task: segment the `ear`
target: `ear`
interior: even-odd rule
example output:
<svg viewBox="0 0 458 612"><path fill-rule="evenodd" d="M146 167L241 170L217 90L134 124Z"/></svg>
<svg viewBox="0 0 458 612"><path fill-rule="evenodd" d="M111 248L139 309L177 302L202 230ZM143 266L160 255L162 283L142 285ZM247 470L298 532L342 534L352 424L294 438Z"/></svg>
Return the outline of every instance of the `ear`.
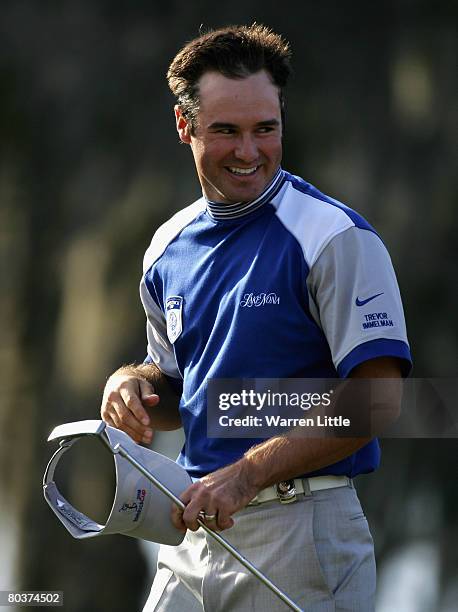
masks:
<svg viewBox="0 0 458 612"><path fill-rule="evenodd" d="M183 114L180 106L175 104L174 110L176 122L176 127L181 141L186 144L191 144L191 127L189 123Z"/></svg>

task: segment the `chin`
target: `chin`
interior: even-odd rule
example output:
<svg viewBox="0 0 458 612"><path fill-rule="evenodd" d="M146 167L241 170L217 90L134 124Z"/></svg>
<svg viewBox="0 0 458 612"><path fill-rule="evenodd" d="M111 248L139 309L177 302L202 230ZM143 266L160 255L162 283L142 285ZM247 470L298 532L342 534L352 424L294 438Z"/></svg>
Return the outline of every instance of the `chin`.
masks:
<svg viewBox="0 0 458 612"><path fill-rule="evenodd" d="M204 190L209 200L229 204L233 204L239 202L248 202L257 198L263 191L272 178L267 179L264 176L262 181L257 180L255 185L236 185L226 182L219 185L207 183L208 187Z"/></svg>

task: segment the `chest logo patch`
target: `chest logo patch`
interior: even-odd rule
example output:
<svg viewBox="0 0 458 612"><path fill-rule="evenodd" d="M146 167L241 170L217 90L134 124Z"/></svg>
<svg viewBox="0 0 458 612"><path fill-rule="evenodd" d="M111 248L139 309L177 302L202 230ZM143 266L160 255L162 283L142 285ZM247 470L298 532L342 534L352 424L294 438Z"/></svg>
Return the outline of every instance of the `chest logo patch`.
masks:
<svg viewBox="0 0 458 612"><path fill-rule="evenodd" d="M244 294L243 298L240 303L240 306L244 308L259 307L267 305L278 305L280 302L280 297L276 293L272 292L270 293L258 293L260 294L248 293Z"/></svg>
<svg viewBox="0 0 458 612"><path fill-rule="evenodd" d="M166 312L167 334L169 341L173 344L182 333L182 319L183 297L179 296L172 296L167 298L166 303Z"/></svg>

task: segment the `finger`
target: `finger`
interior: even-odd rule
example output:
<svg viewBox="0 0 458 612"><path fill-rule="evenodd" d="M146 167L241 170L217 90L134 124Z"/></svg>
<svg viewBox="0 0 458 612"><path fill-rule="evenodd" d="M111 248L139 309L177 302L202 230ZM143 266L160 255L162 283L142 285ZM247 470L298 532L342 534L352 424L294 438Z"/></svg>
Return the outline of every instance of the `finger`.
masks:
<svg viewBox="0 0 458 612"><path fill-rule="evenodd" d="M151 443L153 433L151 429L144 426L135 418L127 407L120 402L112 402L113 411L111 412L111 416L115 423L117 428L125 431L136 441L141 441L145 443Z"/></svg>
<svg viewBox="0 0 458 612"><path fill-rule="evenodd" d="M159 395L155 394L150 394L152 395L148 395L142 396L142 403L148 407L154 407L159 404L160 400L160 399Z"/></svg>
<svg viewBox="0 0 458 612"><path fill-rule="evenodd" d="M181 521L189 530L196 531L199 527L197 520L202 509L208 502L205 489L199 481L189 486L180 496L181 501L186 505L185 509L181 513L181 517L177 517L177 521L181 520Z"/></svg>
<svg viewBox="0 0 458 612"><path fill-rule="evenodd" d="M201 519L208 526L216 531L220 531L231 528L234 524L234 520L233 520L228 512L223 509L217 509L214 505L210 505L204 510L200 512L197 518Z"/></svg>
<svg viewBox="0 0 458 612"><path fill-rule="evenodd" d="M144 435L139 433L131 428L122 423L117 414L113 411L113 419L109 415L104 419L107 424L127 433L137 444L143 443L147 443L144 439Z"/></svg>
<svg viewBox="0 0 458 612"><path fill-rule="evenodd" d="M218 514L217 523L216 523L218 531L224 531L222 530L230 529L234 524L234 520L229 516L220 516L220 514Z"/></svg>
<svg viewBox="0 0 458 612"><path fill-rule="evenodd" d="M196 531L199 527L198 519L202 519L202 512L204 512L202 509L202 505L194 500L187 505L182 515L182 520L186 527L192 531Z"/></svg>
<svg viewBox="0 0 458 612"><path fill-rule="evenodd" d="M108 425L116 428L116 425L112 418L107 414L106 416L101 419Z"/></svg>
<svg viewBox="0 0 458 612"><path fill-rule="evenodd" d="M139 383L141 400L143 404L149 407L154 407L159 403L160 399L159 395L154 392L154 388L148 381L139 379Z"/></svg>
<svg viewBox="0 0 458 612"><path fill-rule="evenodd" d="M130 413L124 402L120 393L117 389L111 389L104 396L101 409L101 414L103 421L109 418L113 426L124 431L138 443L142 442L146 444L151 444L153 433L151 429L139 423L134 415Z"/></svg>
<svg viewBox="0 0 458 612"><path fill-rule="evenodd" d="M101 417L103 421L108 422L109 419L110 421L110 425L114 422L112 414L113 410L112 405L112 400L107 398L104 394L101 405L100 412Z"/></svg>
<svg viewBox="0 0 458 612"><path fill-rule="evenodd" d="M143 441L142 437L138 435L138 433L123 425L118 426L112 419L111 419L106 418L105 421L108 425L117 429L123 431L129 435L132 440L138 444L142 443Z"/></svg>
<svg viewBox="0 0 458 612"><path fill-rule="evenodd" d="M127 387L121 387L119 392L124 403L138 423L144 426L148 425L150 422L149 416L143 406L140 398L135 391L132 390L131 386ZM134 424L129 423L130 427L134 427Z"/></svg>
<svg viewBox="0 0 458 612"><path fill-rule="evenodd" d="M102 407L101 412L101 416L103 421L110 425L119 429L120 421L114 407L113 401L112 403L107 403Z"/></svg>
<svg viewBox="0 0 458 612"><path fill-rule="evenodd" d="M186 532L187 528L182 518L184 512L174 504L172 504L171 515L171 521L175 528L182 532Z"/></svg>
<svg viewBox="0 0 458 612"><path fill-rule="evenodd" d="M202 521L210 528L214 530L219 530L218 523L218 511L216 510L211 511L208 509L200 511L198 518Z"/></svg>
<svg viewBox="0 0 458 612"><path fill-rule="evenodd" d="M194 482L196 483L193 483L182 492L179 497L182 502L186 505L199 493L199 488L200 490L201 486L199 482Z"/></svg>
<svg viewBox="0 0 458 612"><path fill-rule="evenodd" d="M118 429L120 429L129 435L135 443L140 444L150 444L146 440L145 436L141 436L135 431L128 427L124 426ZM151 439L148 440L151 441Z"/></svg>

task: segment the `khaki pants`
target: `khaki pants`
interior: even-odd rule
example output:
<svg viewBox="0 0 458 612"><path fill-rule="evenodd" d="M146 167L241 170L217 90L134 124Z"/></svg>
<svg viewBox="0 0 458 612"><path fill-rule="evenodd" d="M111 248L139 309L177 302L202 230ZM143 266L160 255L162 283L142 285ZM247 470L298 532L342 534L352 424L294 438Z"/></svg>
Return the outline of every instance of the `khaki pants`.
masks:
<svg viewBox="0 0 458 612"><path fill-rule="evenodd" d="M375 586L375 563L372 539L354 487L349 486L301 494L294 503L283 505L277 500L246 508L235 515L235 526L222 533L246 558L265 574L306 612L370 612L374 610ZM201 529L194 533L189 531L179 547L161 546L158 558L158 569L144 612L282 612L289 609L283 602Z"/></svg>

